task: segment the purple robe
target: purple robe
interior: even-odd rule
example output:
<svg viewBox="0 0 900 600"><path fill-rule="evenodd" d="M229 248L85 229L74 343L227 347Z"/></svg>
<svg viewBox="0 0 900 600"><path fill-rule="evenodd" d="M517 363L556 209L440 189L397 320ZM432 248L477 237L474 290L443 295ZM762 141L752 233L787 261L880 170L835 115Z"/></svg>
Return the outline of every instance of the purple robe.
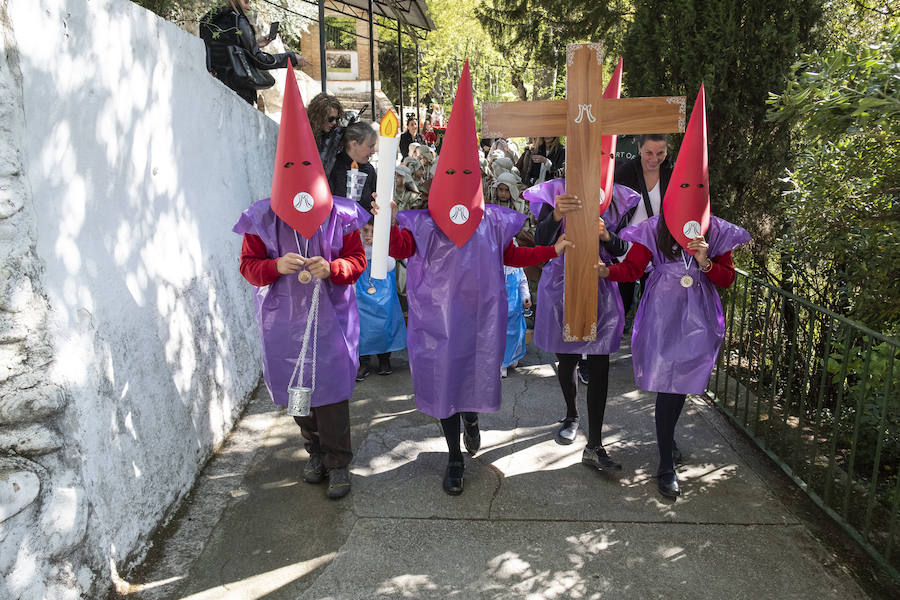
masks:
<svg viewBox="0 0 900 600"><path fill-rule="evenodd" d="M307 284L300 283L296 274L281 276L271 285L255 288L255 312L261 335L264 379L276 405L287 406L289 381L300 353L314 286L322 284L319 301L316 372L316 382L310 405L316 407L349 399L353 391L358 363L359 318L353 286L332 284L330 280L314 280ZM255 234L265 243L268 257L274 259L292 251L307 257L306 240L273 213L268 197L253 204L243 212L232 231L238 234ZM330 261L339 257L345 235L360 228L372 216L355 202L335 196L331 214L308 241L308 256L321 256ZM305 360L303 386L312 387L312 350L310 346Z"/></svg>
<svg viewBox="0 0 900 600"><path fill-rule="evenodd" d="M632 343L634 377L637 385L647 391L686 394L702 394L705 390L723 340L725 327L722 306L715 284L699 270L696 260L691 259L687 272L682 255L671 261L662 255L656 243L658 215L643 222L623 229L620 235L625 240L642 244L651 251L653 267L634 320ZM750 234L738 226L711 215L709 229L706 235L710 258L719 256L750 240ZM693 285L687 289L679 281L686 272L693 278Z"/></svg>
<svg viewBox="0 0 900 600"><path fill-rule="evenodd" d="M537 292L537 301L534 334L534 343L540 348L548 352L578 354L607 355L616 352L619 348L624 328L624 314L621 296L615 283L598 277L597 335L594 341L565 341L563 330L564 320L564 289L565 253L547 263L543 268ZM623 215L641 200L641 195L628 187L616 184L614 188L613 199L602 216L610 231L615 231ZM565 181L559 178L527 189L523 195L529 202L532 214L539 215L543 204L555 207L555 196L565 192ZM612 262L612 257L600 243L599 255L606 265Z"/></svg>
<svg viewBox="0 0 900 600"><path fill-rule="evenodd" d="M507 302L503 264L504 251L525 222L525 215L498 205L487 205L482 221L469 240L460 249L440 230L427 210L406 210L397 215L399 226L412 232L417 248L407 265L407 293L409 302L407 346L417 409L440 420L459 412L496 412L501 406L500 369L506 341Z"/></svg>

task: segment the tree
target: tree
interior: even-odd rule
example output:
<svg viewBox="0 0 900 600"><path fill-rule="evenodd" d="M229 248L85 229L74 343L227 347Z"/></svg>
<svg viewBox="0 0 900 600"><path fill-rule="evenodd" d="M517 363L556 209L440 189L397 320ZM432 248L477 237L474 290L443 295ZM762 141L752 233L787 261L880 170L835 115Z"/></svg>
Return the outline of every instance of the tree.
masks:
<svg viewBox="0 0 900 600"><path fill-rule="evenodd" d="M792 68L794 74L782 93L770 95L771 122L790 125L795 160L785 179L790 186L778 208L785 214L786 228L775 247L791 262L792 272L816 302L858 320L879 331L900 332L900 171L896 168L900 161L900 24L887 26L870 42L844 37L839 47L805 54Z"/></svg>
<svg viewBox="0 0 900 600"><path fill-rule="evenodd" d="M631 11L631 2L626 0L542 0L516 0L510 1L482 0L476 8L476 15L509 68L510 83L516 89L518 100L528 100L527 87L532 88L532 99L565 96L565 44L575 42L604 42L607 63L615 64L624 31L625 17Z"/></svg>
<svg viewBox="0 0 900 600"><path fill-rule="evenodd" d="M428 0L429 11L437 28L428 34L427 41L421 45L422 55L420 86L423 93L444 106L446 112L451 106L464 60L469 60L476 103L512 100L515 96L513 88L502 76L504 69L502 57L493 46L489 37L474 16L474 8L479 0ZM476 110L476 119L480 118L480 113Z"/></svg>
<svg viewBox="0 0 900 600"><path fill-rule="evenodd" d="M754 237L754 256L758 265L765 269L767 251L774 243L782 224L776 209L783 187L780 180L789 161L789 125L766 120L768 90L782 88L799 53L807 48L812 40L813 29L821 17L821 2L810 0L757 0L738 3L713 0L639 0L624 43L625 84L628 95L686 95L692 104L702 81L706 88L710 167L710 188L713 212L746 227Z"/></svg>

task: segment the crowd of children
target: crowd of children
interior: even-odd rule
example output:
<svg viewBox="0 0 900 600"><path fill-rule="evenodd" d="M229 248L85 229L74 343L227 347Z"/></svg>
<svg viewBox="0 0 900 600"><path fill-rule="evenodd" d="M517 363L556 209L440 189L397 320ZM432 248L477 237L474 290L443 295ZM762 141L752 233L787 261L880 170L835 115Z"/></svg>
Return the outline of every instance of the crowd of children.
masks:
<svg viewBox="0 0 900 600"><path fill-rule="evenodd" d="M582 200L566 192L564 180L557 178L566 152L555 138L543 138L520 154L515 144L502 139L480 141L474 137L474 110L468 64L462 71L451 120L443 137L409 135L402 161L396 166L393 198L353 201L335 194L345 173L325 175L315 138L290 70L275 163L272 196L247 208L233 230L244 236L240 271L256 288L256 309L262 340L265 381L276 404L286 406L301 428L309 456L302 477L311 484L329 480L327 496L340 499L350 490L349 400L356 382L392 372L391 353L407 348L417 408L440 422L449 453L442 486L449 495L462 494L465 463L459 439L472 457L481 449L478 413L498 411L501 403L501 381L526 353L526 313L533 305L523 267L544 264L536 298L534 345L556 355L558 377L566 411L556 433L556 442L569 445L576 439L580 418L576 406L576 365L583 363L587 382L587 442L581 462L602 471L621 471L622 465L611 458L602 443L610 355L619 349L625 326L624 304L616 282L634 282L650 271L633 327L634 375L639 388L657 393L658 490L667 498L679 496L674 431L687 394L703 393L723 337L722 307L715 286L728 287L735 277L730 251L750 238L742 228L710 215L706 163L705 100L702 87L665 197L651 219L632 219L644 191L616 184L596 229L599 236L597 330L594 341L567 341L563 334L564 253L573 243L565 238L565 218L582 209ZM392 210L387 278L371 277L373 215ZM373 152L363 131L346 139L342 152L356 165L365 163ZM516 239L525 228L535 244L519 245ZM523 183L522 156L527 156L529 188ZM375 190L375 171L369 169L367 189Z"/></svg>

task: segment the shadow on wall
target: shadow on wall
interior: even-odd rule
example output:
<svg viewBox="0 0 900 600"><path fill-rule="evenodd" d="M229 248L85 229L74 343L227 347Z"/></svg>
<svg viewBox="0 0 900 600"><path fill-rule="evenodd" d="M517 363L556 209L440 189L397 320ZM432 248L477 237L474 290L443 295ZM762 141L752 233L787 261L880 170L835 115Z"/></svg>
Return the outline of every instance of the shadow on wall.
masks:
<svg viewBox="0 0 900 600"><path fill-rule="evenodd" d="M58 419L65 449L54 455L28 457L50 472L42 497L61 487L72 488L76 502L42 507L65 512L50 519L61 527L87 519L86 535L79 550L53 550L55 532L10 520L7 540L18 554L8 573L23 598L43 596L41 589L54 573L76 573L85 566L100 574L138 556L147 537L190 487L200 467L233 424L260 375L258 343L251 290L237 270L241 239L229 230L247 204L269 193L277 127L205 72L203 42L126 0L9 0L8 11L21 69L25 122L22 154L36 222L37 240L21 239L22 246L35 244L44 268L38 287L47 295L51 313L46 326L55 351L52 364L32 366L66 391L69 403Z"/></svg>

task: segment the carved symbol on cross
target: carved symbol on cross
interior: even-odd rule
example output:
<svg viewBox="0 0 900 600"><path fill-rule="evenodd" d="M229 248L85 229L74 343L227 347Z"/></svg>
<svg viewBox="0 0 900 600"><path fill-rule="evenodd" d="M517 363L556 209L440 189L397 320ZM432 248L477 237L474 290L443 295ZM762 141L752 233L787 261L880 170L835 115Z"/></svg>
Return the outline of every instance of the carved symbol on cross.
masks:
<svg viewBox="0 0 900 600"><path fill-rule="evenodd" d="M587 118L590 123L595 123L597 119L591 114L592 104L581 104L577 107L579 108L579 113L574 122L579 125L582 121L583 117L586 113Z"/></svg>
<svg viewBox="0 0 900 600"><path fill-rule="evenodd" d="M597 261L600 246L597 231L602 184L602 136L621 134L665 133L684 130L685 98L660 97L619 99L603 98L602 51L600 44L572 44L567 47L567 99L563 100L483 104L482 109L482 136L488 138L507 137L567 136L566 177L567 192L582 199L583 209L566 217L566 236L576 244L565 255L565 288L564 329L570 332L568 341L595 340L598 297L597 272L593 267Z"/></svg>

